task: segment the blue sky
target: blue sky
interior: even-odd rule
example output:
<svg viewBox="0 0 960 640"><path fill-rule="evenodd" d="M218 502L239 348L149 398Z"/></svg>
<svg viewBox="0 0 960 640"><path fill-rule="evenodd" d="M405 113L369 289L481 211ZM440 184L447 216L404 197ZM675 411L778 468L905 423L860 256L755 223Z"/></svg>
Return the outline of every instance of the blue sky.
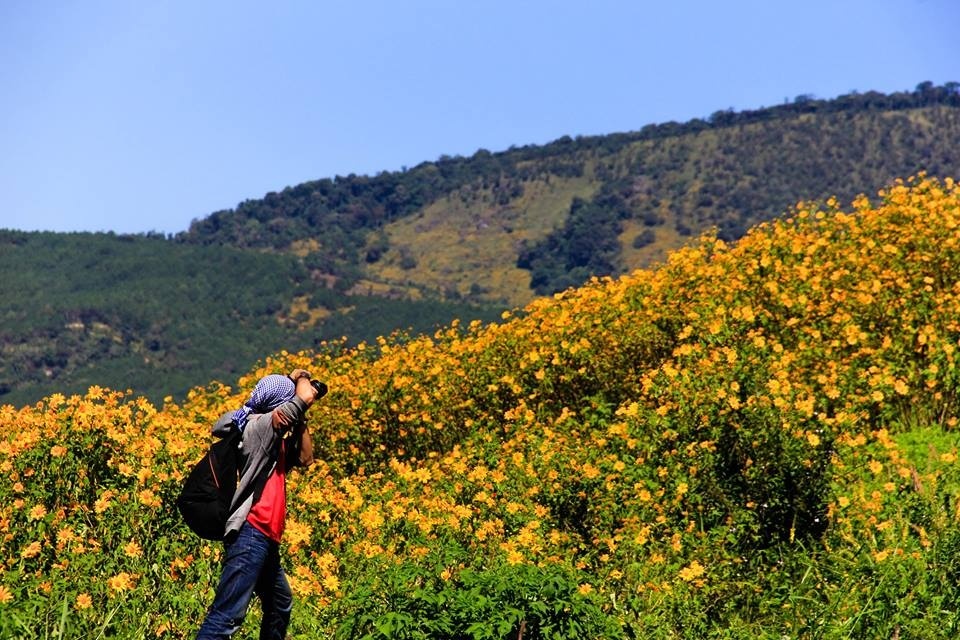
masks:
<svg viewBox="0 0 960 640"><path fill-rule="evenodd" d="M920 82L960 81L960 3L950 0L669 1L379 0L272 2L210 0L139 2L96 0L2 0L0 8L0 228L61 231L174 232L185 230L192 220L310 179L397 170L446 155L470 155L481 148L499 152L513 145L543 144L561 137L631 131L648 124L705 117L720 109L751 109L778 104L804 93L827 99L853 91L911 91Z"/></svg>

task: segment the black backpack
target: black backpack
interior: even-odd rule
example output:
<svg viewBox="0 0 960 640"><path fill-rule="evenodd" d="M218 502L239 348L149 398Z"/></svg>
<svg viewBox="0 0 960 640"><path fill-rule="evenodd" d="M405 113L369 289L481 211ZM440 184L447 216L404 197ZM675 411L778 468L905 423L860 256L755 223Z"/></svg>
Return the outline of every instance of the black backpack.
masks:
<svg viewBox="0 0 960 640"><path fill-rule="evenodd" d="M240 448L242 432L233 424L229 434L213 443L208 451L190 472L176 501L177 507L187 525L200 537L211 540L223 540L228 516L242 466L242 453Z"/></svg>

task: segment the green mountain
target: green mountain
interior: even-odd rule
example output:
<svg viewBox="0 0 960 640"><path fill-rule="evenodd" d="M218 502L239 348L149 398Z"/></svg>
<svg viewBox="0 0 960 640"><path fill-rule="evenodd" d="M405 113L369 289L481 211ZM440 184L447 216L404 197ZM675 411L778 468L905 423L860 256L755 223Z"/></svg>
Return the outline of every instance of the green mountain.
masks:
<svg viewBox="0 0 960 640"><path fill-rule="evenodd" d="M212 379L229 380L269 353L310 347L345 336L351 344L395 331L428 332L456 317L466 320L495 318L502 310L580 283L595 275L614 275L661 260L669 252L714 227L722 239L735 240L754 224L780 215L800 198L848 200L921 170L940 176L960 176L960 85L922 83L913 92L851 94L827 101L802 97L782 106L745 112L719 111L704 120L647 126L635 132L560 140L493 153L482 149L470 157L444 157L402 171L310 181L210 215L176 236L0 232L0 292L6 301L0 332L0 401L23 405L54 392L75 393L93 384L132 389L156 401Z"/></svg>
<svg viewBox="0 0 960 640"><path fill-rule="evenodd" d="M198 220L176 240L193 244L216 244L300 252L309 268L338 278L342 287L443 291L449 296L524 304L535 294L548 294L583 282L591 275L615 274L650 264L703 231L716 226L722 239L734 240L755 223L775 217L804 196L849 200L862 192L873 193L896 176L905 177L922 169L933 175L957 175L960 163L956 150L960 135L960 85L921 83L914 92L853 94L822 102L802 95L789 105L740 113L719 110L706 120L646 126L638 132L572 139L492 153L482 149L469 158L443 158L400 172L341 177L304 183Z"/></svg>

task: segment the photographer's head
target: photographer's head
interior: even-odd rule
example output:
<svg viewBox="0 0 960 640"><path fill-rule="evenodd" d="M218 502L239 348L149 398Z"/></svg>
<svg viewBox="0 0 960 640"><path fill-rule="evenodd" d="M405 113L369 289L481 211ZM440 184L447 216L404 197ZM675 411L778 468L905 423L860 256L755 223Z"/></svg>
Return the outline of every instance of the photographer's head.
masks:
<svg viewBox="0 0 960 640"><path fill-rule="evenodd" d="M278 374L266 375L259 380L249 398L243 406L234 413L234 421L242 428L251 414L267 413L292 399L295 394L295 386L290 378Z"/></svg>

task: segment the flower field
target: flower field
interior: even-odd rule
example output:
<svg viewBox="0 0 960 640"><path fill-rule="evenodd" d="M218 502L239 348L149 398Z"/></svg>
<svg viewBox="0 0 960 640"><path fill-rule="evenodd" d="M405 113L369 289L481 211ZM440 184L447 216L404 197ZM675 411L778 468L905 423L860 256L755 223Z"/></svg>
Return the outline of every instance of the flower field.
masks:
<svg viewBox="0 0 960 640"><path fill-rule="evenodd" d="M172 504L183 476L209 443L209 426L222 412L240 405L260 375L303 367L328 382L331 392L309 415L319 463L289 478L290 504L284 559L297 600L290 637L385 638L953 638L960 628L960 500L957 351L960 343L960 186L920 175L850 205L801 203L777 222L758 226L734 246L706 236L657 267L541 299L491 325L450 326L429 337L390 336L352 349L335 342L312 352L275 354L230 387L217 382L193 391L184 403L155 407L130 393L93 387L85 396L51 396L31 407L0 407L0 638L193 638L218 577L219 545L203 542L182 525ZM244 631L256 629L255 606Z"/></svg>

